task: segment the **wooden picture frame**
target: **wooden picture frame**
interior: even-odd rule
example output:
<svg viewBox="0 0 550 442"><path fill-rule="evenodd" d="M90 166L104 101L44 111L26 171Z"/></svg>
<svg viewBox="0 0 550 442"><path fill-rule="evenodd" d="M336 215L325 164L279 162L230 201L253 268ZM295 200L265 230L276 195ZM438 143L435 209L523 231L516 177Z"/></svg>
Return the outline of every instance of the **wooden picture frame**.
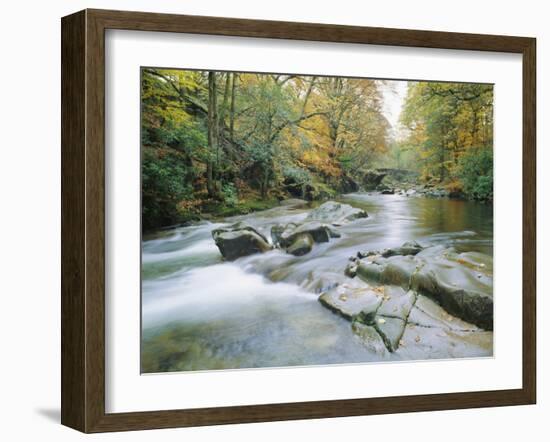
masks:
<svg viewBox="0 0 550 442"><path fill-rule="evenodd" d="M536 401L536 72L536 42L534 38L346 26L100 10L84 10L62 19L62 365L62 424L84 432L97 432L317 418L530 404ZM515 53L523 55L523 245L523 384L519 389L290 403L108 414L105 410L105 93L105 33L107 29L155 31L296 40Z"/></svg>

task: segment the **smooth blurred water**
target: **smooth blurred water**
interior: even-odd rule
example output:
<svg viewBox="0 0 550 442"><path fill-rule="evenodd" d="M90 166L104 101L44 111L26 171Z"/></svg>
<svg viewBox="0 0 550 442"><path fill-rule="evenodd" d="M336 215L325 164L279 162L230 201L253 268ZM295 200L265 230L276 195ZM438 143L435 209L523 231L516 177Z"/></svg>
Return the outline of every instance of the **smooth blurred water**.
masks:
<svg viewBox="0 0 550 442"><path fill-rule="evenodd" d="M398 246L409 240L418 240L430 243L452 245L461 251L480 251L492 255L493 214L491 205L457 200L357 193L342 196L339 200L367 210L370 216L337 228L342 237L323 244L316 244L311 253L301 257L294 257L278 250L242 258L232 262L224 262L211 236L212 229L243 220L257 228L268 237L272 224L304 220L311 207L296 208L284 206L244 216L230 218L223 223L204 223L160 232L144 240L142 248L142 372L151 372L342 363L379 361L381 356L370 353L352 332L349 322L323 308L317 300L319 289L345 279L343 272L349 258L361 250L372 250ZM384 357L390 359L400 359L400 355L396 353Z"/></svg>

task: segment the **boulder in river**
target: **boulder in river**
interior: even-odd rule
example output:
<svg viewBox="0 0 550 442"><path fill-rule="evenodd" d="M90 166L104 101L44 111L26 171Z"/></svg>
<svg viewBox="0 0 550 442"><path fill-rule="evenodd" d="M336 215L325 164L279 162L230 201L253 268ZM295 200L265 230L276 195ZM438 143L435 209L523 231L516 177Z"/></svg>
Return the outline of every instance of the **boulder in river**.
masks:
<svg viewBox="0 0 550 442"><path fill-rule="evenodd" d="M356 280L353 284L341 284L326 291L319 296L319 302L324 306L335 313L352 322L352 330L361 337L364 342L369 345L381 341L389 352L394 352L398 349L400 340L405 330L409 315L416 301L416 293L412 291L407 291L397 286L371 286ZM374 338L373 332L377 334L379 339Z"/></svg>
<svg viewBox="0 0 550 442"><path fill-rule="evenodd" d="M397 255L386 258L379 256L371 256L358 262L357 275L365 281L374 281L382 284L397 285L407 290L411 289L430 297L451 314L487 330L493 330L493 312L492 269L491 258L485 255L476 253L458 253L452 248L447 248L440 246L434 246L425 249L415 255Z"/></svg>
<svg viewBox="0 0 550 442"><path fill-rule="evenodd" d="M409 315L416 301L416 293L412 290L407 291L397 286L381 286L376 288L382 297L382 301L375 312L362 312L356 317L356 321L373 327L379 334L387 348L391 352L397 351L402 336L405 330Z"/></svg>
<svg viewBox="0 0 550 442"><path fill-rule="evenodd" d="M297 235L291 245L286 249L287 253L297 256L301 256L306 254L310 252L314 244L314 240L311 234L307 233L302 233Z"/></svg>
<svg viewBox="0 0 550 442"><path fill-rule="evenodd" d="M420 244L416 241L407 241L402 246L394 248L388 248L381 251L372 251L358 252L357 254L358 258L366 258L364 257L379 255L385 258L392 256L399 255L407 256L410 255L415 255L422 251L425 247Z"/></svg>
<svg viewBox="0 0 550 442"><path fill-rule="evenodd" d="M340 237L340 234L327 225L316 221L310 221L301 224L295 223L290 223L285 226L279 224L272 226L271 231L272 240L274 244L283 248L287 248L291 246L300 235L309 234L315 243L321 243L328 242L332 238L336 238Z"/></svg>
<svg viewBox="0 0 550 442"><path fill-rule="evenodd" d="M416 241L407 241L402 246L395 248L386 249L380 254L384 257L388 257L398 255L408 256L411 255L415 255L422 251L425 248Z"/></svg>
<svg viewBox="0 0 550 442"><path fill-rule="evenodd" d="M256 253L262 253L271 250L272 248L267 239L258 231L248 224L242 223L237 223L226 228L216 229L212 231L212 236L223 257L228 260L234 260L238 258Z"/></svg>
<svg viewBox="0 0 550 442"><path fill-rule="evenodd" d="M405 331L400 342L399 353L405 358L410 359L455 358L467 355L475 357L487 356L492 354L493 340L493 333L479 328L473 324L464 321L451 315L435 302L422 295L418 295L415 305L410 313Z"/></svg>
<svg viewBox="0 0 550 442"><path fill-rule="evenodd" d="M350 206L352 205L331 201L327 201L309 213L305 221L316 221L338 225L344 224L361 218L367 218L368 216L367 212L361 209Z"/></svg>

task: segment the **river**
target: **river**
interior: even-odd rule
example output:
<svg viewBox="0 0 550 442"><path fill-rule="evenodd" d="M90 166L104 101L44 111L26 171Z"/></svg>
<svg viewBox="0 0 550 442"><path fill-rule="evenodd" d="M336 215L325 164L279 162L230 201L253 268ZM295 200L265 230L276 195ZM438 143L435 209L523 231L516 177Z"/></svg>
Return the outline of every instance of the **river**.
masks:
<svg viewBox="0 0 550 442"><path fill-rule="evenodd" d="M308 255L296 257L277 250L241 258L233 262L224 262L211 236L211 230L239 221L244 220L268 236L272 224L304 220L311 207L280 206L266 211L229 218L221 222L202 222L195 225L162 231L145 237L142 246L142 372L154 372L315 365L424 358L421 353L397 352L381 356L368 350L352 332L349 322L323 307L317 299L326 280L341 280L349 257L361 250L374 250L398 246L409 240L419 240L432 244L452 245L459 251L477 251L493 255L493 216L492 205L460 200L359 193L340 196L339 200L366 210L370 216L337 228L342 237L323 244L317 244ZM488 356L487 346L473 344L458 351L457 356Z"/></svg>

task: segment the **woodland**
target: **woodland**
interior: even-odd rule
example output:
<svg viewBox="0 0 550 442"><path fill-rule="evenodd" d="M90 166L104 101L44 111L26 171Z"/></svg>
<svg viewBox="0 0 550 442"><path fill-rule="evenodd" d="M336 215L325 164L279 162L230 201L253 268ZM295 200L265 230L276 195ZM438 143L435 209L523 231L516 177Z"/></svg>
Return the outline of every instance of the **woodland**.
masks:
<svg viewBox="0 0 550 442"><path fill-rule="evenodd" d="M333 198L340 194L373 189L369 179L376 170L391 168L414 172L417 186L444 189L448 194L491 203L493 196L493 85L464 83L408 82L397 125L391 125L384 112L384 102L389 82L374 79L142 68L141 76L142 228L147 231L192 221L248 213L273 207L284 199L293 197L313 201Z"/></svg>

